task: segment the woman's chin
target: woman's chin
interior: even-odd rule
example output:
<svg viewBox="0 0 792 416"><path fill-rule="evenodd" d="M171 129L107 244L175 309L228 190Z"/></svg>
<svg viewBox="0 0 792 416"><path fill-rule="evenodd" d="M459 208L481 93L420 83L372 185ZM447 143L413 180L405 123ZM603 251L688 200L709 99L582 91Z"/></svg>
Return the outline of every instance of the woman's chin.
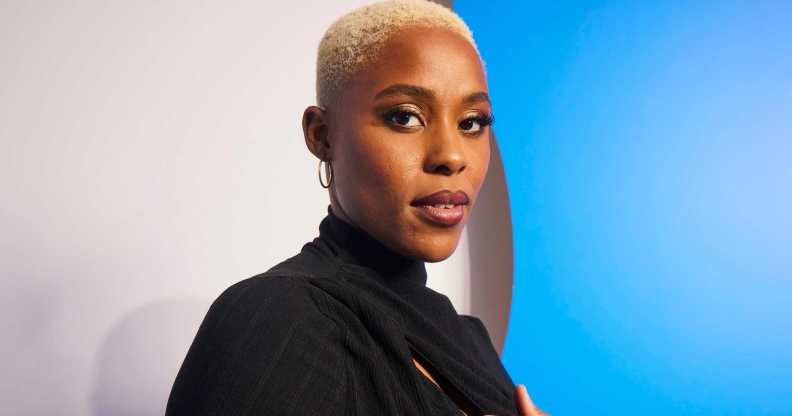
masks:
<svg viewBox="0 0 792 416"><path fill-rule="evenodd" d="M426 262L433 263L439 262L444 260L451 256L455 251L458 245L458 238L450 238L446 239L439 239L424 247L418 249L418 257L422 259Z"/></svg>

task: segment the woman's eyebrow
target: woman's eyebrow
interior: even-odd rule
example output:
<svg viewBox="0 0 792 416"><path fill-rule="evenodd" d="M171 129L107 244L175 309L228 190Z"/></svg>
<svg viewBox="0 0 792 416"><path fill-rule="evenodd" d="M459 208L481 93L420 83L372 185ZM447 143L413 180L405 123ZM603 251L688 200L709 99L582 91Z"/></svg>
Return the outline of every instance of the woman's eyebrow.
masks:
<svg viewBox="0 0 792 416"><path fill-rule="evenodd" d="M477 92L469 95L463 99L463 103L467 104L471 103L484 102L489 103L490 101L488 94L485 92Z"/></svg>
<svg viewBox="0 0 792 416"><path fill-rule="evenodd" d="M415 85L405 84L394 84L378 92L374 98L375 100L380 98L401 95L406 95L431 101L435 99L435 95L433 91L427 88Z"/></svg>
<svg viewBox="0 0 792 416"><path fill-rule="evenodd" d="M375 95L374 99L376 100L381 98L399 95L405 95L424 100L429 101L435 100L436 95L433 90L421 86L406 84L394 84L387 87ZM463 104L482 102L490 103L489 95L485 92L481 91L467 95L462 101Z"/></svg>

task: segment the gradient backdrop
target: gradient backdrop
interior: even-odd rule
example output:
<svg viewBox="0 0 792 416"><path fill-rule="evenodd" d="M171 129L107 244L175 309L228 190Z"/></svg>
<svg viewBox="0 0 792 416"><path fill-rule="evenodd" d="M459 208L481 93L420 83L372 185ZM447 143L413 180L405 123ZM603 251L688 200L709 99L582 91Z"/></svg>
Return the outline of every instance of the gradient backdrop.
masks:
<svg viewBox="0 0 792 416"><path fill-rule="evenodd" d="M663 2L486 2L457 0L453 7L470 24L487 64L499 143L502 151L514 227L515 279L513 304L503 359L516 382L525 383L539 406L554 415L791 415L792 403L792 145L792 2Z"/></svg>

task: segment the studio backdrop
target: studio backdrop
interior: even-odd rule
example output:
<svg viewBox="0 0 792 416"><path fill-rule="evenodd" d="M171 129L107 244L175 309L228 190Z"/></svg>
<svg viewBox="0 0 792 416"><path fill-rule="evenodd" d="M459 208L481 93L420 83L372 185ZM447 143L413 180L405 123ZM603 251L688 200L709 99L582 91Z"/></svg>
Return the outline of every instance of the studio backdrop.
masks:
<svg viewBox="0 0 792 416"><path fill-rule="evenodd" d="M538 405L553 415L792 415L792 110L792 6L785 2L529 2L456 0L451 6L469 23L485 60L496 122L493 160L475 212L453 257L428 267L430 286L448 295L459 312L483 318L513 380L525 384ZM210 303L229 285L263 271L295 253L315 236L329 200L317 177L317 160L306 150L300 125L302 110L314 102L315 51L324 29L338 16L369 1L127 2L80 1L65 3L0 1L0 327L4 360L0 389L4 415L160 415L181 362Z"/></svg>

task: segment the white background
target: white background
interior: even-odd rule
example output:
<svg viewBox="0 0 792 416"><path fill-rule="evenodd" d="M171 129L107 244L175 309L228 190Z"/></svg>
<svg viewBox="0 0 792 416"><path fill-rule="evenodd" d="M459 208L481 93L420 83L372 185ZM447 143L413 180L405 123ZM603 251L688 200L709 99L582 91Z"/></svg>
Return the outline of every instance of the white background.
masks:
<svg viewBox="0 0 792 416"><path fill-rule="evenodd" d="M3 415L161 415L174 378L198 326L212 300L228 285L259 273L290 256L315 237L329 201L317 178L317 160L306 149L299 123L304 107L314 103L315 48L331 20L363 1L321 1L281 4L270 2L26 2L0 2L0 184L1 351L4 358L0 388ZM475 261L471 262L467 232L452 259L428 265L430 286L450 296L460 313L473 313L485 320L499 349L503 339L511 287L511 248L505 190L500 176L481 193L487 197L466 231L477 232ZM491 174L501 174L496 153Z"/></svg>

